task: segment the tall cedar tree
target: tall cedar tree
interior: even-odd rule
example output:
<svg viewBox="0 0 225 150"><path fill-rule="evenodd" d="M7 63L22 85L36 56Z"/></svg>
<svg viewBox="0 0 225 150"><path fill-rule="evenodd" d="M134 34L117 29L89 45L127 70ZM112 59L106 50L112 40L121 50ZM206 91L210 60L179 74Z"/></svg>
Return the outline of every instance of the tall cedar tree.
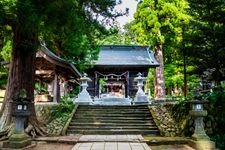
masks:
<svg viewBox="0 0 225 150"><path fill-rule="evenodd" d="M176 49L179 48L182 40L182 30L181 25L183 22L187 22L190 18L186 11L188 4L185 0L144 0L138 4L137 10L134 16L135 19L133 23L132 28L136 35L136 39L138 43L145 44L153 46L155 54L156 60L159 62L160 66L156 68L155 75L155 80L154 93L156 99L160 99L165 98L165 91L164 68L164 60L163 53L167 54L167 58L172 58L169 55L173 54Z"/></svg>

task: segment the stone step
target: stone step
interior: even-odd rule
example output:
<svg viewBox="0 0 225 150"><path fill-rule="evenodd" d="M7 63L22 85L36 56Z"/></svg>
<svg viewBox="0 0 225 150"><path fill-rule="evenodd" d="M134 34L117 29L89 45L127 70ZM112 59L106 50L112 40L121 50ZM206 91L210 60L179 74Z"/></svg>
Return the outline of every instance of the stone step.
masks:
<svg viewBox="0 0 225 150"><path fill-rule="evenodd" d="M110 114L112 113L119 114L117 113L121 114L134 113L139 113L137 114L142 113L149 113L149 110L147 109L138 109L122 110L117 109L119 110L105 110L107 109L101 110L103 109L95 110L84 110L78 109L76 112L76 114L82 114L87 113L85 114L94 113L99 114L99 113L103 114L102 113Z"/></svg>
<svg viewBox="0 0 225 150"><path fill-rule="evenodd" d="M76 119L78 120L73 120L72 119L71 124L75 123L79 123L77 122L82 123L122 123L129 124L127 123L131 124L129 123L134 124L140 124L138 123L142 124L149 123L154 123L154 121L152 120L109 120L111 119L105 120L92 120L80 119Z"/></svg>
<svg viewBox="0 0 225 150"><path fill-rule="evenodd" d="M125 109L123 110L127 109L129 110L132 109L148 109L148 107L144 105L136 106L137 105L131 106L133 105L127 106L114 106L116 105L108 106L109 105L105 106L100 106L86 105L80 105L78 108L81 110L90 110L88 109L95 110L100 110L98 109L105 110L103 109L111 110L109 109L116 110L121 110Z"/></svg>
<svg viewBox="0 0 225 150"><path fill-rule="evenodd" d="M89 105L87 106L83 105L78 106L78 107L76 112L72 118L72 119L67 130L67 134L101 134L105 135L107 134L111 135L116 134L133 134L154 135L159 135L159 131L153 120L152 116L147 106L142 105L138 106L97 106Z"/></svg>
<svg viewBox="0 0 225 150"><path fill-rule="evenodd" d="M137 113L135 112L140 113L148 112L150 110L148 109L89 109L91 110L87 109L88 110L83 109L79 109L78 108L77 113L82 112L80 113L87 112L87 113L90 112L103 113L101 112L106 113L120 113L118 112L125 113Z"/></svg>
<svg viewBox="0 0 225 150"><path fill-rule="evenodd" d="M134 118L135 117L143 117L141 118L146 117L147 119L151 118L151 115L149 113L143 114L138 114L134 113L130 114L131 113L127 114L97 114L93 113L91 114L77 114L74 116L75 118L86 117L119 117L117 118L121 117L125 119L125 118L130 117Z"/></svg>
<svg viewBox="0 0 225 150"><path fill-rule="evenodd" d="M137 130L135 129L140 130L146 130L148 129L153 130L157 130L157 127L153 126L132 126L129 125L125 126L69 126L68 129L81 130L95 130L102 129L115 130L122 129L120 130L128 129Z"/></svg>
<svg viewBox="0 0 225 150"><path fill-rule="evenodd" d="M98 122L97 123L91 122L92 123L83 122L72 122L71 121L70 126L128 126L127 123L128 122L118 123L111 123L113 122L108 123L104 123L100 122L102 123ZM146 127L151 126L155 126L155 123L154 122L150 123L143 122L141 123L137 122L139 123L129 123L129 126L148 126Z"/></svg>
<svg viewBox="0 0 225 150"><path fill-rule="evenodd" d="M149 106L147 105L81 105L78 107L83 108L129 108L127 109L134 108L146 108Z"/></svg>
<svg viewBox="0 0 225 150"><path fill-rule="evenodd" d="M150 135L154 136L159 134L159 130L142 130L126 129L121 130L119 129L112 130L104 129L106 130L101 129L97 130L70 130L70 128L67 132L67 134L76 134L97 135L113 135L118 134L120 135L135 134Z"/></svg>
<svg viewBox="0 0 225 150"><path fill-rule="evenodd" d="M134 125L130 125L132 124L126 125L110 125L104 124L98 125L94 124L96 125L72 125L68 127L68 129L75 128L85 128L89 129L93 127L94 128L120 128L118 129L125 128L123 129L128 128L140 128L140 129L144 128L153 129L151 128L156 128L155 125L140 125L142 124L136 125L138 124Z"/></svg>
<svg viewBox="0 0 225 150"><path fill-rule="evenodd" d="M75 120L77 119L82 120L86 119L84 120L91 120L95 121L104 120L147 120L152 119L152 117L148 117L142 116L144 117L137 116L131 117L133 116L129 117L131 116L124 117L122 116L118 117L120 116L115 116L109 117L111 116L75 116L71 119L75 119Z"/></svg>

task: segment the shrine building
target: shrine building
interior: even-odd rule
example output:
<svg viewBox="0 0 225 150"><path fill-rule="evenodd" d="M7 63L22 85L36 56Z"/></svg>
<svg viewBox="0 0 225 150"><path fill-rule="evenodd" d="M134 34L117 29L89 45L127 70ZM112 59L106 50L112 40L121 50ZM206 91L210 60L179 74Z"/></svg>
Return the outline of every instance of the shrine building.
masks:
<svg viewBox="0 0 225 150"><path fill-rule="evenodd" d="M88 76L93 81L88 83L89 86L87 90L93 98L96 97L101 98L110 96L110 97L133 98L138 90L136 86L138 84L134 82L134 79L140 71L143 77L147 77L149 68L155 68L159 65L155 58L153 53L148 46L138 46L116 45L105 45L100 48L100 52L98 58L98 60L94 63L92 68L87 71Z"/></svg>
<svg viewBox="0 0 225 150"><path fill-rule="evenodd" d="M79 79L81 76L81 74L76 68L73 64L59 57L49 50L45 45L41 45L39 48L38 52L36 53L35 72L35 79L37 84L38 82L38 89L36 89L35 94L35 102L59 102L60 97L73 92L74 87L78 85L79 85Z"/></svg>

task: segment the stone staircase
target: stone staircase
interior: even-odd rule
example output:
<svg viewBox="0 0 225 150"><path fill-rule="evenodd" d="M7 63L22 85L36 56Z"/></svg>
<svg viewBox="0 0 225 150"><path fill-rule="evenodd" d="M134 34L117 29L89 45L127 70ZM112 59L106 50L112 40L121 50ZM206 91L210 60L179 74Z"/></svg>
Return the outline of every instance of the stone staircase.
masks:
<svg viewBox="0 0 225 150"><path fill-rule="evenodd" d="M154 135L158 135L159 131L153 120L150 112L149 111L148 106L144 105L136 106L131 105L129 106L108 106L88 105L79 105L67 129L67 134L100 134L104 135L123 134L131 134Z"/></svg>

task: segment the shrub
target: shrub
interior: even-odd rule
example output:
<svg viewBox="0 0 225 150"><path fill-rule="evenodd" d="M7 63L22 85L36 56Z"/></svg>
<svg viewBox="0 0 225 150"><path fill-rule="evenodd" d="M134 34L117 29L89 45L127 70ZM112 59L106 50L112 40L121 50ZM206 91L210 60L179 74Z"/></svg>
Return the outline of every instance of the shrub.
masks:
<svg viewBox="0 0 225 150"><path fill-rule="evenodd" d="M60 100L59 104L52 113L52 119L54 119L67 116L71 113L75 105L69 95L68 95L61 97L61 100Z"/></svg>

